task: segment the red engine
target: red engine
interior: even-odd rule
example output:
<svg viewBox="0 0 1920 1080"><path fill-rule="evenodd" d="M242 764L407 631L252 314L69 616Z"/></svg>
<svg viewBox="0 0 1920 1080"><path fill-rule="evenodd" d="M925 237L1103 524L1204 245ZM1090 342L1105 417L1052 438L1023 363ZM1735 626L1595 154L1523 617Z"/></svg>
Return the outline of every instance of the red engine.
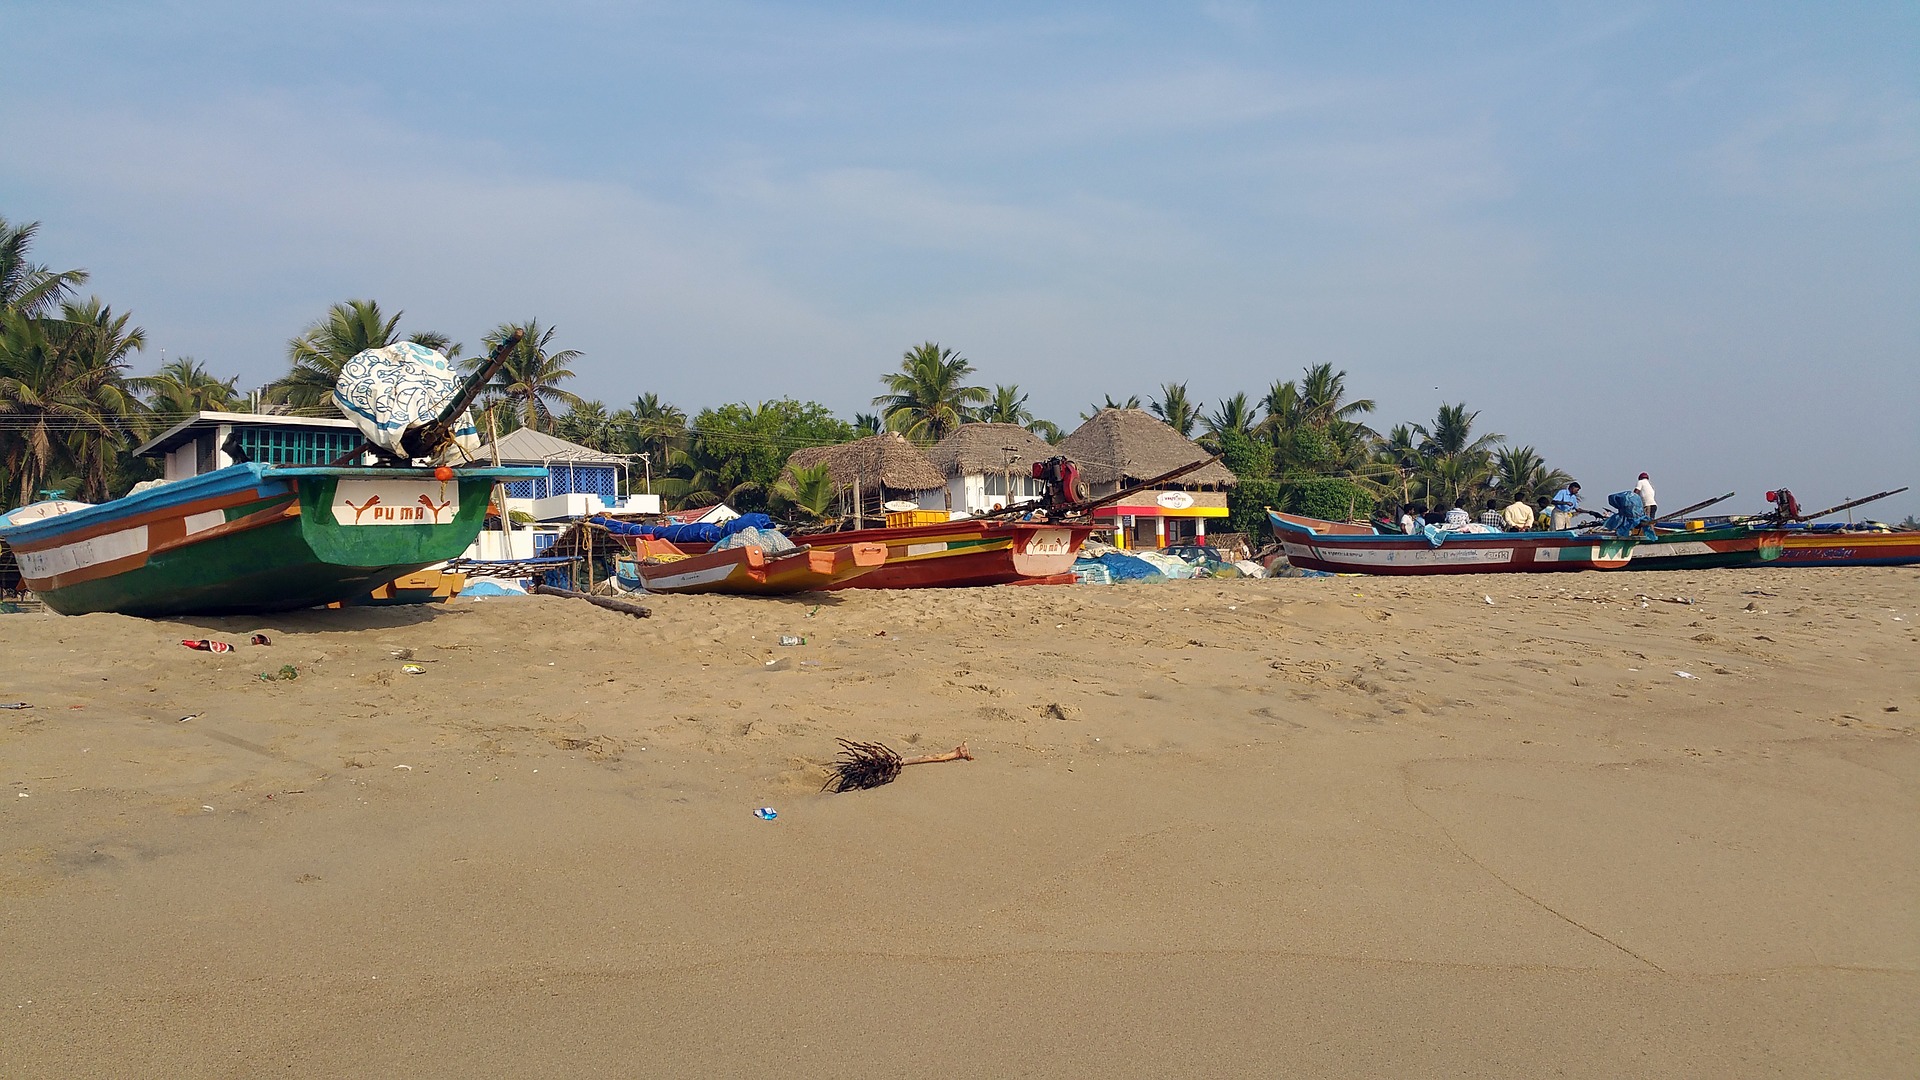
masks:
<svg viewBox="0 0 1920 1080"><path fill-rule="evenodd" d="M1791 491L1785 488L1765 492L1766 500L1777 505L1773 515L1782 521L1792 521L1800 519L1802 515L1802 508Z"/></svg>
<svg viewBox="0 0 1920 1080"><path fill-rule="evenodd" d="M1076 501L1081 488L1079 467L1065 456L1056 456L1033 464L1031 471L1032 477L1042 481L1047 489L1042 502L1043 507L1049 511L1056 511Z"/></svg>

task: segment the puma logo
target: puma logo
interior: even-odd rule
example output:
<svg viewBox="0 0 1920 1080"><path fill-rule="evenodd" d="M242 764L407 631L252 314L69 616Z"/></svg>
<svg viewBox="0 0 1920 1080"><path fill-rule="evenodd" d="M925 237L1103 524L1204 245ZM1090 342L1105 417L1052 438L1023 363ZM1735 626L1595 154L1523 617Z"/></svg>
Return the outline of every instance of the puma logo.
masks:
<svg viewBox="0 0 1920 1080"><path fill-rule="evenodd" d="M418 502L432 512L434 523L439 524L440 514L451 505L450 500L435 504L427 494L421 494L418 498Z"/></svg>

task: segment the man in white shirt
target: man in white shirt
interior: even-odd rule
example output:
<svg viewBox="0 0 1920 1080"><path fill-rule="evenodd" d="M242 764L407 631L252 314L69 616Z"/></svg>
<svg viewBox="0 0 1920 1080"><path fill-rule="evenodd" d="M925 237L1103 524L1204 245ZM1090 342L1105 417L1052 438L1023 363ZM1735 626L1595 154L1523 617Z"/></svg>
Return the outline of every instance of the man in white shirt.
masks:
<svg viewBox="0 0 1920 1080"><path fill-rule="evenodd" d="M1656 493L1648 473L1642 471L1633 489L1641 498L1647 515L1650 519L1657 518Z"/></svg>

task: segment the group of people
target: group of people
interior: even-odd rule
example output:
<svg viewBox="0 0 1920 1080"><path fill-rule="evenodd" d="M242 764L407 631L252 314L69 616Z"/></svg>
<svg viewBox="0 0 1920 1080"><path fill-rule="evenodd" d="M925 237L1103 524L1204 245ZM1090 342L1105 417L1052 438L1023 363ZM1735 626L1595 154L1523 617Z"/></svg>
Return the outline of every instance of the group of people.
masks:
<svg viewBox="0 0 1920 1080"><path fill-rule="evenodd" d="M1572 528L1576 514L1604 516L1580 506L1581 483L1572 482L1534 505L1517 498L1502 508L1497 498L1489 498L1476 520L1461 500L1456 500L1451 508L1442 509L1421 503L1411 503L1402 508L1396 520L1389 506L1375 524L1381 531L1397 531L1411 535L1431 526L1454 532L1501 532L1562 531ZM1632 490L1640 497L1647 519L1657 518L1656 492L1647 472L1642 472Z"/></svg>

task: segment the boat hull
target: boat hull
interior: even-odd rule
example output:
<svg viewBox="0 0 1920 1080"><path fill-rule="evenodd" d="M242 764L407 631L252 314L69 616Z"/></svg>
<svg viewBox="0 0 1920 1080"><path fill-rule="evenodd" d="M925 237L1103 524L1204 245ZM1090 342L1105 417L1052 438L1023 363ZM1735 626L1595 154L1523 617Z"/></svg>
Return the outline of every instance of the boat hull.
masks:
<svg viewBox="0 0 1920 1080"><path fill-rule="evenodd" d="M53 610L65 614L108 612L146 617L278 612L349 601L402 576L461 555L479 531L493 483L540 473L539 469L462 469L444 483L426 469L286 468L247 463L170 484L87 509L0 530L19 560L24 583Z"/></svg>
<svg viewBox="0 0 1920 1080"><path fill-rule="evenodd" d="M1691 570L1758 566L1779 559L1783 551L1783 534L1777 531L1732 526L1714 529L1661 531L1653 544L1641 544L1634 549L1632 563L1634 570Z"/></svg>
<svg viewBox="0 0 1920 1080"><path fill-rule="evenodd" d="M893 589L967 587L1019 583L1069 573L1082 544L1093 530L1093 525L965 519L940 524L862 530L830 534L817 539L835 544L878 543L887 547L886 563L874 572L831 587Z"/></svg>
<svg viewBox="0 0 1920 1080"><path fill-rule="evenodd" d="M1920 531L1880 532L1790 532L1785 533L1780 557L1767 565L1789 567L1882 566L1920 564Z"/></svg>
<svg viewBox="0 0 1920 1080"><path fill-rule="evenodd" d="M877 571L888 557L884 545L866 543L829 547L802 547L790 552L770 554L751 546L712 551L669 562L654 563L623 557L616 562L618 580L624 587L658 593L717 593L751 595L782 595L822 589Z"/></svg>
<svg viewBox="0 0 1920 1080"><path fill-rule="evenodd" d="M1424 535L1381 535L1336 523L1270 511L1269 518L1290 564L1301 569L1376 575L1419 575L1558 572L1616 569L1626 566L1635 554L1636 540L1560 532L1464 534L1448 536L1440 546L1432 546Z"/></svg>

